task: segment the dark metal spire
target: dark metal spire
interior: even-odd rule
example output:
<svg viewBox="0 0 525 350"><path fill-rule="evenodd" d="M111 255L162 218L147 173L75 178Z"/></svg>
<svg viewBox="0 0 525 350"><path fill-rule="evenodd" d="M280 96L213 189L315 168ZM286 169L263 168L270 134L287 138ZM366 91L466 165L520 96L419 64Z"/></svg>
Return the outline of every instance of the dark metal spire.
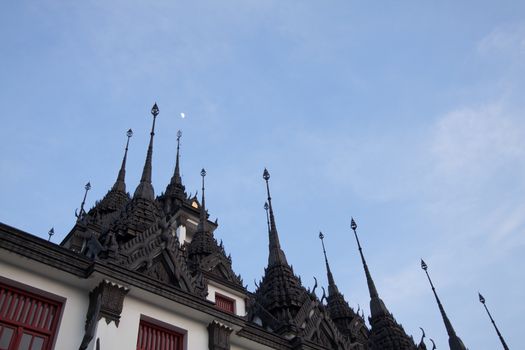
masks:
<svg viewBox="0 0 525 350"><path fill-rule="evenodd" d="M497 326L488 309L485 303L486 302L484 297L479 293L479 300L483 305L493 325L502 344L504 349L506 350L510 350L509 349Z"/></svg>
<svg viewBox="0 0 525 350"><path fill-rule="evenodd" d="M268 202L265 202L264 204L264 208L266 213L267 223L268 235L270 232L269 212L268 214L269 207Z"/></svg>
<svg viewBox="0 0 525 350"><path fill-rule="evenodd" d="M127 135L127 139L124 156L122 162L121 167L119 171L117 179L112 189L115 190L120 191L125 193L126 191L125 178L125 171L127 156L129 144L129 141L133 134L133 133L132 129L129 129L126 134Z"/></svg>
<svg viewBox="0 0 525 350"><path fill-rule="evenodd" d="M205 186L204 179L206 175L206 171L203 167L200 173L200 174L202 178L202 196L200 208L200 219L197 231L200 232L205 232L206 230L206 221L207 221L205 205Z"/></svg>
<svg viewBox="0 0 525 350"><path fill-rule="evenodd" d="M339 293L338 289L336 285L330 268L324 243L324 234L321 232L319 232L319 237L322 243L323 253L324 255L327 272L327 276L329 285L328 284L329 295L334 295Z"/></svg>
<svg viewBox="0 0 525 350"><path fill-rule="evenodd" d="M354 234L358 247L365 273L367 281L370 296L371 300L370 302L371 312L371 317L383 315L388 315L389 313L384 303L380 298L377 291L375 284L372 278L361 247L359 239L356 231L357 225L353 218L351 220L351 229L353 230Z"/></svg>
<svg viewBox="0 0 525 350"><path fill-rule="evenodd" d="M285 255L280 246L280 244L273 211L269 186L270 175L267 169L265 167L263 174L263 178L266 182L267 194L267 198L269 209L270 230L269 233L269 254L268 267L281 264L288 265Z"/></svg>
<svg viewBox="0 0 525 350"><path fill-rule="evenodd" d="M154 133L155 129L155 124L156 118L159 113L159 109L156 103L155 103L151 110L153 118L152 128L150 134L150 139L146 159L141 178L140 182L136 189L134 194L134 198L140 198L147 199L153 201L154 199L154 191L151 180L152 172L152 158Z"/></svg>
<svg viewBox="0 0 525 350"><path fill-rule="evenodd" d="M179 157L180 147L180 140L182 136L182 132L180 129L177 133L177 146L176 159L176 163L175 167L174 174L171 179L170 183L174 185L182 185L182 181L180 173Z"/></svg>
<svg viewBox="0 0 525 350"><path fill-rule="evenodd" d="M432 281L429 275L428 271L428 267L426 263L421 259L421 267L425 272L432 288L432 290L436 300L446 328L449 339L449 345L451 350L466 350L465 346L461 340L456 334L454 329L448 317L445 312L444 308L438 296Z"/></svg>
<svg viewBox="0 0 525 350"><path fill-rule="evenodd" d="M89 181L85 186L85 191L83 199L81 203L80 209L79 213L76 209L75 214L76 218L77 216L77 221L82 219L86 213L84 209L85 202L87 195L88 191L91 189L91 185Z"/></svg>

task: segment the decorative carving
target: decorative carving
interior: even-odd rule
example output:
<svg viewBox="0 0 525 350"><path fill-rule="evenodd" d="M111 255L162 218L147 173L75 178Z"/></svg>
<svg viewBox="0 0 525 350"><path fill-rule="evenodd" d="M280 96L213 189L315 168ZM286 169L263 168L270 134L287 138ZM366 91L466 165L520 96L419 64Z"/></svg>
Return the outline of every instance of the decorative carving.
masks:
<svg viewBox="0 0 525 350"><path fill-rule="evenodd" d="M90 238L87 240L86 247L84 253L90 260L94 260L103 249L103 248L96 236L94 232L91 232Z"/></svg>
<svg viewBox="0 0 525 350"><path fill-rule="evenodd" d="M113 320L118 328L120 319L120 315L122 311L124 298L130 290L125 287L109 281L105 280L93 291L101 294L101 301L100 314L99 318L104 317L108 325Z"/></svg>
<svg viewBox="0 0 525 350"><path fill-rule="evenodd" d="M108 324L113 320L118 328L120 317L122 310L124 297L129 291L129 289L112 282L104 280L95 288L89 293L89 304L86 316L85 333L79 348L79 350L86 350L94 336L98 321L103 317L106 319L106 323ZM99 346L97 338L97 347Z"/></svg>
<svg viewBox="0 0 525 350"><path fill-rule="evenodd" d="M168 221L164 219L158 222L150 228L122 246L120 252L122 256L120 264L131 270L141 272L162 282L172 285L193 295L205 298L207 294L206 286L203 280L202 274L192 274L188 266L187 257L180 245L177 236L171 234L171 229L175 223L175 219Z"/></svg>
<svg viewBox="0 0 525 350"><path fill-rule="evenodd" d="M170 283L170 277L163 264L162 261L156 261L150 269L146 271L146 274L152 277L165 283Z"/></svg>
<svg viewBox="0 0 525 350"><path fill-rule="evenodd" d="M96 292L95 288L89 295L90 300L89 303L88 310L86 315L85 332L84 336L80 345L79 350L85 350L93 338L96 328L97 323L99 319L100 310L101 306L101 294Z"/></svg>
<svg viewBox="0 0 525 350"><path fill-rule="evenodd" d="M233 330L229 327L216 321L212 321L208 326L209 340L209 350L230 350L230 335Z"/></svg>

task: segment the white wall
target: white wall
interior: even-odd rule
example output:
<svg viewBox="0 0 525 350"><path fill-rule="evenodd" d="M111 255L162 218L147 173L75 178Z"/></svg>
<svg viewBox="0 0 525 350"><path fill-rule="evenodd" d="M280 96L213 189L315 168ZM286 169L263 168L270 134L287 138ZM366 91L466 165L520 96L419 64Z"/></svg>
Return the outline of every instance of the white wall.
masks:
<svg viewBox="0 0 525 350"><path fill-rule="evenodd" d="M208 349L208 337L207 324L198 321L177 313L172 310L162 308L158 306L146 302L133 296L128 295L124 300L123 310L118 329L113 322L108 326L104 320L100 320L98 325L96 337L100 338L101 349L136 349L140 319L142 314L152 319L163 322L188 332L185 338L186 345L185 349L190 350ZM171 301L166 301L166 303L174 303Z"/></svg>
<svg viewBox="0 0 525 350"><path fill-rule="evenodd" d="M2 276L9 279L58 296L66 299L64 304L55 344L54 350L67 350L78 349L84 334L84 329L86 313L88 307L89 291L78 288L50 278L54 273L49 273L52 268L42 265L40 267L40 272L34 272L0 261L0 270ZM2 258L6 257L7 253L1 250Z"/></svg>

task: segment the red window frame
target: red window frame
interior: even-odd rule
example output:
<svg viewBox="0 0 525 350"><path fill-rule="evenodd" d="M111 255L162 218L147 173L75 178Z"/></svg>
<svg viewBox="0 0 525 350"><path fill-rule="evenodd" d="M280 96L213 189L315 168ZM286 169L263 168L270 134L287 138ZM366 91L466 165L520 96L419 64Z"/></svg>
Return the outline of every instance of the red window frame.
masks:
<svg viewBox="0 0 525 350"><path fill-rule="evenodd" d="M215 295L215 301L216 307L224 311L231 313L235 313L236 303L235 299L226 296L216 292Z"/></svg>
<svg viewBox="0 0 525 350"><path fill-rule="evenodd" d="M141 319L139 326L139 331L137 341L137 350L184 350L184 334L158 325L154 323Z"/></svg>
<svg viewBox="0 0 525 350"><path fill-rule="evenodd" d="M27 349L48 350L52 349L57 332L62 310L62 302L45 297L11 285L0 281L0 341L3 337L5 332L10 328L13 332L6 347L2 347L0 350L11 350L18 349L22 342L27 344Z"/></svg>

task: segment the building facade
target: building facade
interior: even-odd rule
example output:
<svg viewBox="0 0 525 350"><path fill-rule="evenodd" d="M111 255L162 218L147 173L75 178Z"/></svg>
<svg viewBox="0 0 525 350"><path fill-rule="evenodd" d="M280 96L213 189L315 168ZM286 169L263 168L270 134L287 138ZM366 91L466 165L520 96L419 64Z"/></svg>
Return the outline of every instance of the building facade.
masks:
<svg viewBox="0 0 525 350"><path fill-rule="evenodd" d="M351 308L336 285L323 244L329 289L320 300L316 295L316 286L311 290L307 289L292 269L280 244L269 184L270 175L266 168L263 174L267 190L267 211L269 244L268 264L255 292L248 291L241 278L232 270L232 259L213 235L218 223L209 220L205 202L205 169L201 171L202 181L201 197L188 196L181 180L178 143L173 177L163 193L156 197L151 180L155 122L159 111L156 105L152 108L153 122L141 181L131 196L127 191L125 180L127 144L115 185L87 212L82 205L72 229L59 246L4 224L0 224L0 349L57 350L86 349L196 350L331 349L409 350L426 349L423 339L416 343L390 313L380 297L368 268L356 231L357 225L352 221L370 294L370 316L368 325L363 315Z"/></svg>

